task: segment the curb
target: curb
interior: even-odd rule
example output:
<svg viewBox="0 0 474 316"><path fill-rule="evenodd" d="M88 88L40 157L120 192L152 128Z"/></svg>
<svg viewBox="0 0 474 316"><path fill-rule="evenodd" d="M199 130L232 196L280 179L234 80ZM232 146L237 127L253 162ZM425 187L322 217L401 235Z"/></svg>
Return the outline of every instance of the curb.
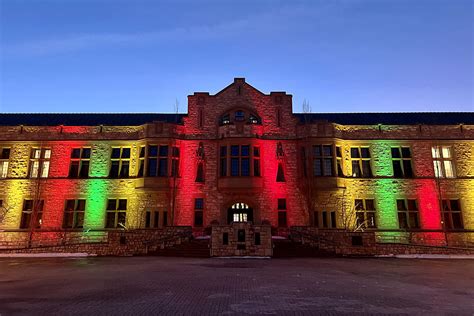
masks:
<svg viewBox="0 0 474 316"><path fill-rule="evenodd" d="M474 260L474 255L457 255L427 254L400 254L396 255L392 254L390 255L382 255L376 256L374 257L381 258L389 258L410 259L457 259L470 260Z"/></svg>
<svg viewBox="0 0 474 316"><path fill-rule="evenodd" d="M64 257L68 258L72 257L74 258L81 257L85 257L96 256L95 254L81 253L15 253L7 254L9 253L5 254L0 254L0 258L64 258Z"/></svg>

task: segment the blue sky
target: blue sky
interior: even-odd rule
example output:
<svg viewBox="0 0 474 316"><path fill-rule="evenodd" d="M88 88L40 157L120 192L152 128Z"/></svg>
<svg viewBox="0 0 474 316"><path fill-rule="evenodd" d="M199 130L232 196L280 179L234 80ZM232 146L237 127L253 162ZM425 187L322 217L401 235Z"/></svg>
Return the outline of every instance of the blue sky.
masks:
<svg viewBox="0 0 474 316"><path fill-rule="evenodd" d="M474 111L473 92L473 1L456 0L300 1L161 1L81 0L0 0L0 112L173 112L175 100L179 101L181 113L186 111L187 95L197 91L207 91L214 94L233 81L233 77L246 77L248 82L265 93L282 90L292 94L294 111L298 113L305 98L314 112Z"/></svg>

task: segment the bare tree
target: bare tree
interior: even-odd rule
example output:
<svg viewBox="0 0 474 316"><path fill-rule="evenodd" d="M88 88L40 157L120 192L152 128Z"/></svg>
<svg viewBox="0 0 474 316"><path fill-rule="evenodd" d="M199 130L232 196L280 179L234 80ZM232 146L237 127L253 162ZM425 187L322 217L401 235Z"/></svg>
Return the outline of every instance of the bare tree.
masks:
<svg viewBox="0 0 474 316"><path fill-rule="evenodd" d="M8 204L4 202L0 205L0 225L4 224L6 221L7 216L9 212L14 208Z"/></svg>
<svg viewBox="0 0 474 316"><path fill-rule="evenodd" d="M171 168L173 179L171 191L171 212L170 217L171 226L174 226L175 213L176 205L177 178L179 170L179 160L175 159L176 138L178 136L175 131L175 135L172 135L172 144L171 153L172 157L171 160L172 168ZM175 116L176 127L177 127L179 108L179 102L177 98L176 98L174 106ZM176 153L179 155L181 153Z"/></svg>

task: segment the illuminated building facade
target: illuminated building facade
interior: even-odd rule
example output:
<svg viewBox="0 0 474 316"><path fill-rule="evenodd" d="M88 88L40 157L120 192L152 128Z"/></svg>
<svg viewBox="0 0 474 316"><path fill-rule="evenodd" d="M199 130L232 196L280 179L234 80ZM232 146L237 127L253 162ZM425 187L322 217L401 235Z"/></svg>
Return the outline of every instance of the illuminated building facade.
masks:
<svg viewBox="0 0 474 316"><path fill-rule="evenodd" d="M262 93L239 77L234 82L215 95L201 92L188 96L188 114L0 114L0 204L9 211L0 226L5 232L23 233L27 231L72 231L147 228L151 229L166 226L192 226L197 235L203 233L206 227L246 221L257 224L268 223L274 228L274 233L285 234L290 226L310 226L328 229L377 231L381 236L434 235L452 231L451 238L474 240L474 113L349 113L331 114L319 113L295 114L292 110L292 97L284 92Z"/></svg>

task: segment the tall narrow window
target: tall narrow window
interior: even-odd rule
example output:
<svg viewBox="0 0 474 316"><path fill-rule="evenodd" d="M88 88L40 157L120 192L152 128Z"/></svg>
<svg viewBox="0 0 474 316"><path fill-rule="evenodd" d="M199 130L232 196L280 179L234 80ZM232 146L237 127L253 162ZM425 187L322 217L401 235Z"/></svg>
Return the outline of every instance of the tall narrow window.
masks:
<svg viewBox="0 0 474 316"><path fill-rule="evenodd" d="M69 178L87 178L89 175L89 168L90 162L91 148L73 148L71 152L71 159L69 173Z"/></svg>
<svg viewBox="0 0 474 316"><path fill-rule="evenodd" d="M114 178L129 178L130 162L130 147L113 147L111 155L111 166L110 170L109 177Z"/></svg>
<svg viewBox="0 0 474 316"><path fill-rule="evenodd" d="M165 211L163 211L163 225L165 228L168 224L168 213L165 209Z"/></svg>
<svg viewBox="0 0 474 316"><path fill-rule="evenodd" d="M202 198L197 198L195 199L194 208L194 226L198 227L202 227L203 225L203 217L204 203L204 199Z"/></svg>
<svg viewBox="0 0 474 316"><path fill-rule="evenodd" d="M313 148L313 176L334 176L333 165L333 156L332 145L314 145Z"/></svg>
<svg viewBox="0 0 474 316"><path fill-rule="evenodd" d="M442 203L443 218L444 224L446 229L454 230L458 229L462 229L464 228L462 216L461 211L461 207L459 199L450 199L448 200L443 200Z"/></svg>
<svg viewBox="0 0 474 316"><path fill-rule="evenodd" d="M76 200L66 200L63 221L63 228L83 228L86 200L82 199Z"/></svg>
<svg viewBox="0 0 474 316"><path fill-rule="evenodd" d="M47 178L49 173L51 153L51 149L43 148L33 148L31 152L30 162L29 175L30 178L36 178L40 177L43 178Z"/></svg>
<svg viewBox="0 0 474 316"><path fill-rule="evenodd" d="M200 183L204 182L204 176L203 163L201 162L199 162L197 166L197 170L195 182L200 182Z"/></svg>
<svg viewBox="0 0 474 316"><path fill-rule="evenodd" d="M146 147L144 146L140 146L139 151L138 170L137 177L142 177L144 176L145 164L145 155Z"/></svg>
<svg viewBox="0 0 474 316"><path fill-rule="evenodd" d="M106 215L106 228L124 228L126 224L127 199L109 199L107 204Z"/></svg>
<svg viewBox="0 0 474 316"><path fill-rule="evenodd" d="M320 212L315 210L314 215L314 219L313 225L319 228L337 228L337 224L336 213L335 211L325 211L325 210Z"/></svg>
<svg viewBox="0 0 474 316"><path fill-rule="evenodd" d="M452 148L448 146L433 146L432 149L432 155L434 167L435 177L440 178L454 178L456 177L454 165L453 161Z"/></svg>
<svg viewBox="0 0 474 316"><path fill-rule="evenodd" d="M287 225L287 210L286 199L282 198L281 198L279 199L278 200L278 226L281 227L286 227Z"/></svg>
<svg viewBox="0 0 474 316"><path fill-rule="evenodd" d="M180 151L178 147L172 147L171 166L171 176L176 177L180 176L179 175L179 167Z"/></svg>
<svg viewBox="0 0 474 316"><path fill-rule="evenodd" d="M278 167L277 172L276 182L283 182L287 181L285 179L284 172L283 168L282 163L278 163Z"/></svg>
<svg viewBox="0 0 474 316"><path fill-rule="evenodd" d="M301 147L301 164L303 177L307 177L307 162L306 153L306 149L305 147Z"/></svg>
<svg viewBox="0 0 474 316"><path fill-rule="evenodd" d="M258 147L254 147L253 160L254 176L259 176L261 175L260 162L260 148Z"/></svg>
<svg viewBox="0 0 474 316"><path fill-rule="evenodd" d="M394 177L399 178L406 177L404 178L409 178L413 177L411 154L410 147L392 147L391 149L392 161Z"/></svg>
<svg viewBox="0 0 474 316"><path fill-rule="evenodd" d="M372 177L371 161L371 157L370 152L368 147L351 147L352 176L357 177L368 178Z"/></svg>
<svg viewBox="0 0 474 316"><path fill-rule="evenodd" d="M277 108L276 114L277 118L276 116L277 120L277 127L281 127L281 112L280 108Z"/></svg>
<svg viewBox="0 0 474 316"><path fill-rule="evenodd" d="M344 177L343 167L342 150L340 146L336 146L336 150L337 172L338 177Z"/></svg>
<svg viewBox="0 0 474 316"><path fill-rule="evenodd" d="M227 176L227 146L221 146L220 149L220 175L223 176Z"/></svg>
<svg viewBox="0 0 474 316"><path fill-rule="evenodd" d="M0 178L6 178L8 173L9 162L10 154L10 148L0 148Z"/></svg>
<svg viewBox="0 0 474 316"><path fill-rule="evenodd" d="M203 127L203 112L201 108L198 113L198 123L199 127Z"/></svg>
<svg viewBox="0 0 474 316"><path fill-rule="evenodd" d="M412 199L397 199L398 220L400 229L415 229L420 228L419 224L419 220L418 209L416 200Z"/></svg>
<svg viewBox="0 0 474 316"><path fill-rule="evenodd" d="M44 202L43 200L24 200L21 219L20 224L20 229L25 229L32 228L32 224L36 228L41 228L42 222L42 218Z"/></svg>
<svg viewBox="0 0 474 316"><path fill-rule="evenodd" d="M159 226L159 218L160 213L158 211L154 211L148 210L145 213L145 228L158 228Z"/></svg>
<svg viewBox="0 0 474 316"><path fill-rule="evenodd" d="M356 221L357 227L370 228L376 228L375 209L374 199L356 199L355 202L356 217Z"/></svg>

